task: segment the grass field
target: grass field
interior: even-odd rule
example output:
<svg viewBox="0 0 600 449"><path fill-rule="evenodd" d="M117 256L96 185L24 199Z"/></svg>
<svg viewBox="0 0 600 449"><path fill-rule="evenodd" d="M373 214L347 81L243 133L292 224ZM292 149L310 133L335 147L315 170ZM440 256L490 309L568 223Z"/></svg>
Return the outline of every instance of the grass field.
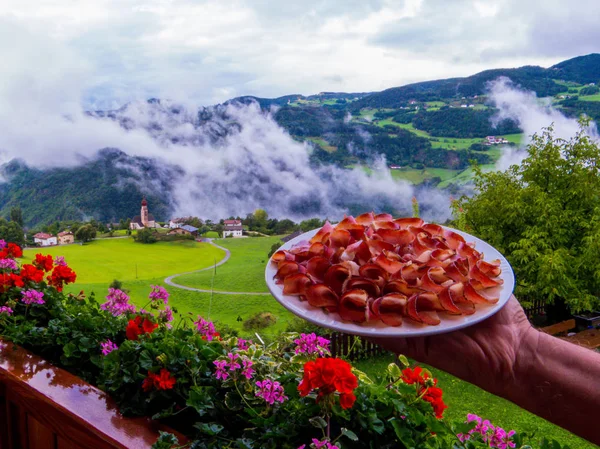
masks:
<svg viewBox="0 0 600 449"><path fill-rule="evenodd" d="M208 238L220 238L220 234L215 231L209 231L205 233L201 236Z"/></svg>
<svg viewBox="0 0 600 449"><path fill-rule="evenodd" d="M579 96L579 100L584 101L600 101L600 94L594 94L596 95Z"/></svg>
<svg viewBox="0 0 600 449"><path fill-rule="evenodd" d="M454 178L461 170L457 170L436 168L427 168L422 170L410 168L404 168L400 169L394 169L389 171L394 179L405 180L410 182L416 185L420 184L426 180L436 177L440 177L442 181Z"/></svg>
<svg viewBox="0 0 600 449"><path fill-rule="evenodd" d="M105 233L98 235L99 238L103 238L120 237L127 236L127 230L121 229L119 230L114 230L112 234L112 237L109 233Z"/></svg>
<svg viewBox="0 0 600 449"><path fill-rule="evenodd" d="M573 449L592 449L598 447L500 397L491 394L470 383L461 380L445 372L423 364L418 364L429 369L439 381L439 385L444 391L444 401L448 406L444 413L445 417L451 420L463 421L468 413L473 413L490 420L493 424L501 426L506 430L514 429L520 432L526 432L536 431L537 436L555 439L562 444L567 444ZM384 372L388 364L393 362L393 356L382 357L354 362L355 367L367 373L371 377Z"/></svg>
<svg viewBox="0 0 600 449"><path fill-rule="evenodd" d="M268 292L264 279L264 271L268 258L267 256L272 245L280 240L280 237L260 237L258 238L236 239L220 239L214 243L231 250L231 257L227 263L217 268L213 287L215 291ZM206 271L177 277L175 281L180 284L201 289L210 289L213 276L213 270Z"/></svg>
<svg viewBox="0 0 600 449"><path fill-rule="evenodd" d="M193 241L159 242L152 244L142 244L134 242L132 238L120 238L118 239L98 239L83 246L78 244L25 250L25 257L33 258L36 253L51 254L55 256L64 256L69 265L76 271L78 283L103 283L107 285L115 279L126 281L138 279L152 279L180 272L190 271L210 266L217 260L221 260L224 256L224 252L207 243L198 243Z"/></svg>
<svg viewBox="0 0 600 449"><path fill-rule="evenodd" d="M326 141L322 138L318 137L307 137L307 140L309 140L313 142L322 147L325 151L329 152L333 152L337 150L337 147L331 145Z"/></svg>

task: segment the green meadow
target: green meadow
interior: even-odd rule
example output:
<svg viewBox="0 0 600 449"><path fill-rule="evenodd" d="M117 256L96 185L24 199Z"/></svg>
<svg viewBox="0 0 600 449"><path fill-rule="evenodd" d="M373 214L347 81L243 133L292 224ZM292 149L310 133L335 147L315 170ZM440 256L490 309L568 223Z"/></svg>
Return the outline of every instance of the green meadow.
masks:
<svg viewBox="0 0 600 449"><path fill-rule="evenodd" d="M82 246L78 244L24 250L25 257L32 257L39 252L55 256L64 256L69 265L76 271L78 283L102 283L107 285L115 279L122 281L129 281L137 279L150 279L186 271L190 271L208 267L224 257L225 252L207 243L200 243L190 240L171 242L159 242L147 245L134 242L133 238L113 238L111 239L97 239Z"/></svg>
<svg viewBox="0 0 600 449"><path fill-rule="evenodd" d="M280 237L260 237L256 238L238 238L218 239L215 243L231 251L231 256L227 263L212 270L180 276L174 279L176 283L187 286L202 289L214 289L214 291L251 292L268 292L264 277L265 266L268 260L267 256L272 245L280 241Z"/></svg>

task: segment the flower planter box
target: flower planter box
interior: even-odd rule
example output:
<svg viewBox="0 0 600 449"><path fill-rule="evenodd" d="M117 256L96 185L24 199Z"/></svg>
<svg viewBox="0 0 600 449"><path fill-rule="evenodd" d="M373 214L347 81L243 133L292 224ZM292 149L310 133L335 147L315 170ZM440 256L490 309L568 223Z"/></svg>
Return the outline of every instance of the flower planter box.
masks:
<svg viewBox="0 0 600 449"><path fill-rule="evenodd" d="M35 355L0 339L0 449L70 449L93 448L97 449L132 448L150 448L159 436L159 430L172 431L158 423L145 418L125 418L118 411L115 403L105 393L64 370L56 367Z"/></svg>
<svg viewBox="0 0 600 449"><path fill-rule="evenodd" d="M575 320L579 331L584 330L590 328L590 326L594 328L600 325L600 311L596 311L580 315L574 315Z"/></svg>

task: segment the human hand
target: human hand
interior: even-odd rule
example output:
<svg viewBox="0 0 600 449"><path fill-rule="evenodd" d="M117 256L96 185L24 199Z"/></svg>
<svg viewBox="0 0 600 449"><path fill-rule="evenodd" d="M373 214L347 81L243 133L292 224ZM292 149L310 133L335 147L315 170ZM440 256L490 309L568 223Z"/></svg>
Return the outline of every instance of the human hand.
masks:
<svg viewBox="0 0 600 449"><path fill-rule="evenodd" d="M370 340L395 353L402 354L450 373L462 379L476 384L489 391L497 391L509 385L513 379L517 366L528 362L528 353L538 332L531 325L518 301L513 295L502 309L491 317L475 325L450 333L424 337L402 338L370 338Z"/></svg>

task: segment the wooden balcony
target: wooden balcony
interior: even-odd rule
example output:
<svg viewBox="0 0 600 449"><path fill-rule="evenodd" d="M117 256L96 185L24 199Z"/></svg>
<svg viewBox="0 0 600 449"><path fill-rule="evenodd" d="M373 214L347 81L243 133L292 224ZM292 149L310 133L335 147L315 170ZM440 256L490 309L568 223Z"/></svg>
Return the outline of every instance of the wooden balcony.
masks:
<svg viewBox="0 0 600 449"><path fill-rule="evenodd" d="M149 448L159 436L159 430L171 431L148 418L125 418L118 411L115 402L103 392L62 369L53 366L41 358L13 345L0 339L0 449L78 449Z"/></svg>

